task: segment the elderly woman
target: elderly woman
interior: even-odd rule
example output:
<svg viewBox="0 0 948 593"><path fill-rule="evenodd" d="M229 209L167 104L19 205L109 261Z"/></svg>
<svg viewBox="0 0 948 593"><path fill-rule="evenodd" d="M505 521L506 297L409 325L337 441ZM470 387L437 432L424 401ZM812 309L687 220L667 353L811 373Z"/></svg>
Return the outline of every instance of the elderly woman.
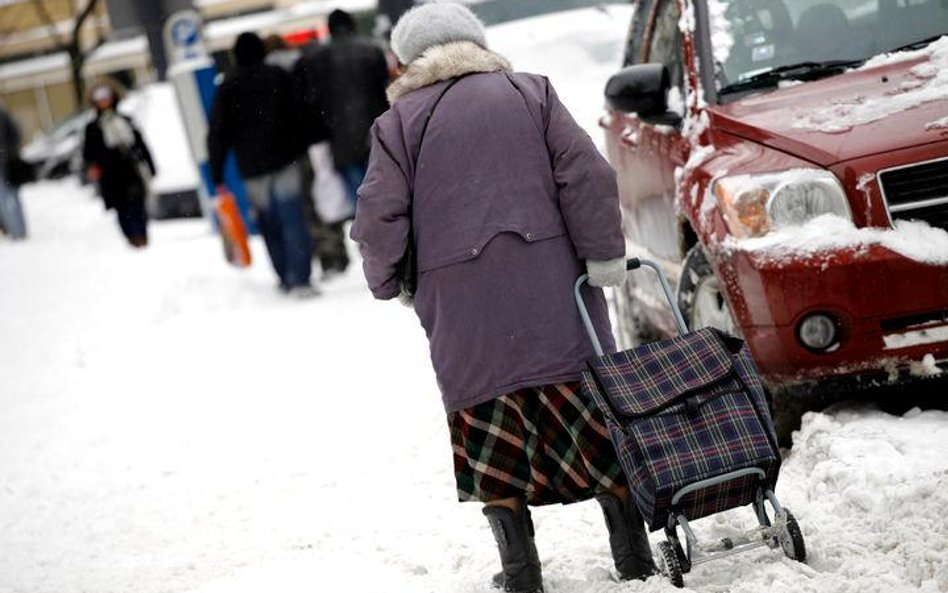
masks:
<svg viewBox="0 0 948 593"><path fill-rule="evenodd" d="M594 355L571 295L574 279L587 270L593 287L620 285L624 279L624 248L614 173L567 111L544 76L512 72L507 60L487 49L483 25L466 7L450 3L431 3L412 9L401 18L392 33L392 48L404 67L402 74L387 90L392 107L374 123L370 161L351 234L363 254L365 275L375 298L410 301L426 331L450 430L459 500L481 502L500 551L502 571L493 582L506 591L542 592L541 572L528 506L597 499L604 509L615 565L621 579L645 578L655 570L642 520L633 505L601 415L581 393L578 382L583 361ZM585 297L605 348L614 349L602 288L587 287ZM398 268L411 236L416 247L418 277L413 302L402 293Z"/></svg>

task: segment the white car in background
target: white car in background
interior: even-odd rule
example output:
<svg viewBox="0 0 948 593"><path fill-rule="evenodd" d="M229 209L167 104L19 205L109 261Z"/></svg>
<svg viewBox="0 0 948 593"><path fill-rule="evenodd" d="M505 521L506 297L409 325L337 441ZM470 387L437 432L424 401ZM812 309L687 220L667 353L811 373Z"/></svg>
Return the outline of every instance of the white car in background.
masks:
<svg viewBox="0 0 948 593"><path fill-rule="evenodd" d="M38 133L21 150L21 158L34 167L38 179L57 179L70 175L83 173L82 158L82 146L85 126L93 119L93 112L87 109L73 114L58 122L48 134Z"/></svg>

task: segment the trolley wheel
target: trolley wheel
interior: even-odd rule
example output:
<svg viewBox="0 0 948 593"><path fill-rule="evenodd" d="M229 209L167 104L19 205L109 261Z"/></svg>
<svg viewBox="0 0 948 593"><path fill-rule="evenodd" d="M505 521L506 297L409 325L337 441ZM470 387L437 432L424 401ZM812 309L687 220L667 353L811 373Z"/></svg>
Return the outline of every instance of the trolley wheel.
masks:
<svg viewBox="0 0 948 593"><path fill-rule="evenodd" d="M682 573L687 575L691 570L692 566L689 558L678 539L676 538L673 547L676 553Z"/></svg>
<svg viewBox="0 0 948 593"><path fill-rule="evenodd" d="M686 574L690 572L692 567L690 560L683 547L677 533L677 529L668 527L665 530L666 539L672 546L676 553L682 573Z"/></svg>
<svg viewBox="0 0 948 593"><path fill-rule="evenodd" d="M667 541L662 541L658 543L659 559L659 567L661 571L670 581L673 586L681 589L684 585L683 580L683 576L677 553L672 544Z"/></svg>
<svg viewBox="0 0 948 593"><path fill-rule="evenodd" d="M786 556L791 559L804 563L806 562L806 550L803 535L798 523L792 513L787 509L783 509L783 513L776 516L777 535L780 545Z"/></svg>

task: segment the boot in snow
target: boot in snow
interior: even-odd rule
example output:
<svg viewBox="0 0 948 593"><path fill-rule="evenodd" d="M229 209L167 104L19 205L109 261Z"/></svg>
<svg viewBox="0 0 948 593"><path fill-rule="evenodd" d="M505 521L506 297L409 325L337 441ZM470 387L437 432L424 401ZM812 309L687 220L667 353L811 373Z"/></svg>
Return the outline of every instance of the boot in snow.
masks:
<svg viewBox="0 0 948 593"><path fill-rule="evenodd" d="M515 513L508 508L501 506L484 506L483 513L487 518L500 552L502 571L492 578L494 586L508 593L543 593L541 567L533 536L534 532L528 509L524 503L520 513Z"/></svg>
<svg viewBox="0 0 948 593"><path fill-rule="evenodd" d="M621 580L643 580L658 572L653 560L649 543L645 529L643 519L631 500L623 501L611 493L606 492L596 495L596 499L601 505L609 534L610 546L615 565Z"/></svg>

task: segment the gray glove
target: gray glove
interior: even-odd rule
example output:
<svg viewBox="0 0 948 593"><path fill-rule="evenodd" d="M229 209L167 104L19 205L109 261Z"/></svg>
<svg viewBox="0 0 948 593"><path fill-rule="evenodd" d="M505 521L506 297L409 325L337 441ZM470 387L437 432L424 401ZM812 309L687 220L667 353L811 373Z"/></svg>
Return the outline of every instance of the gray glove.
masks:
<svg viewBox="0 0 948 593"><path fill-rule="evenodd" d="M624 257L607 260L587 260L586 264L589 284L598 287L617 287L622 286L626 278L626 266Z"/></svg>

